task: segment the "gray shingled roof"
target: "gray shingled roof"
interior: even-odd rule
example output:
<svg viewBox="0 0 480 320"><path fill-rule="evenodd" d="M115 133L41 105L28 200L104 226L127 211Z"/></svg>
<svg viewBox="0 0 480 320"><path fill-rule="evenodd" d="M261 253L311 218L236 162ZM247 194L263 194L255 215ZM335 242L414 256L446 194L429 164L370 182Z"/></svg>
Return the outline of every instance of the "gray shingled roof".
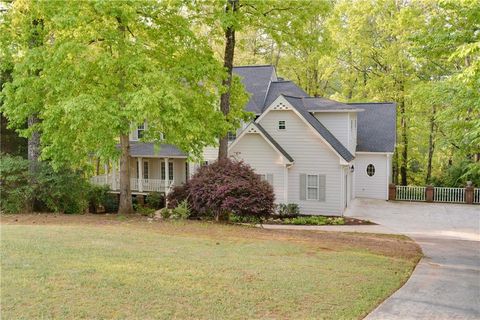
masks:
<svg viewBox="0 0 480 320"><path fill-rule="evenodd" d="M357 146L356 151L362 152L394 152L396 141L396 103L349 103L348 105L363 109L364 111L357 114Z"/></svg>
<svg viewBox="0 0 480 320"><path fill-rule="evenodd" d="M187 157L187 154L183 152L173 145L167 144L161 144L158 151L154 143L131 142L130 149L130 155L135 157L142 156L170 157Z"/></svg>
<svg viewBox="0 0 480 320"><path fill-rule="evenodd" d="M342 143L315 117L305 110L302 100L302 98L294 97L283 95L286 100L304 117L307 121L334 149L345 161L349 162L355 158Z"/></svg>
<svg viewBox="0 0 480 320"><path fill-rule="evenodd" d="M233 68L233 72L241 78L246 90L251 94L249 102L247 103L246 110L257 114L262 113L266 96L271 82L277 80L275 69L272 65L261 65L259 66L241 66Z"/></svg>
<svg viewBox="0 0 480 320"><path fill-rule="evenodd" d="M307 97L308 95L304 90L299 87L294 83L290 81L281 80L279 81L275 81L271 82L270 87L264 102L262 112L270 105L282 94L290 96L301 97Z"/></svg>
<svg viewBox="0 0 480 320"><path fill-rule="evenodd" d="M319 112L327 110L341 110L356 111L359 109L344 103L320 97L303 97L303 102L305 109L310 112Z"/></svg>
<svg viewBox="0 0 480 320"><path fill-rule="evenodd" d="M277 143L259 123L253 122L253 123L275 147L280 153L287 158L290 162L294 162L294 159Z"/></svg>

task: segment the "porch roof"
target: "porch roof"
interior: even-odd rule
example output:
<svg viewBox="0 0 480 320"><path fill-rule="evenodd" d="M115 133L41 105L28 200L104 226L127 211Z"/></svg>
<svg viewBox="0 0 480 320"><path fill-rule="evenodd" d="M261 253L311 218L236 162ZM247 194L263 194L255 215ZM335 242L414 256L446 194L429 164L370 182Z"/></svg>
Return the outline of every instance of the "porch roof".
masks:
<svg viewBox="0 0 480 320"><path fill-rule="evenodd" d="M131 140L130 145L130 156L135 157L139 157L143 156L148 157L166 157L183 158L187 158L188 156L186 153L180 150L176 146L169 144L162 144L156 147L154 143L132 142Z"/></svg>

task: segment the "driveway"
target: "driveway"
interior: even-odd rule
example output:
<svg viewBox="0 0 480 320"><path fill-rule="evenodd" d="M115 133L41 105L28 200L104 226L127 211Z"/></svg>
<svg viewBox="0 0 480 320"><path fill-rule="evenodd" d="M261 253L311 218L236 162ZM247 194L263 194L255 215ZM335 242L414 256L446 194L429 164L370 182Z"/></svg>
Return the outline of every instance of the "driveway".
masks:
<svg viewBox="0 0 480 320"><path fill-rule="evenodd" d="M377 200L356 199L345 215L369 220L379 224L386 230L407 235L412 238L421 246L425 256L417 266L411 277L406 284L366 317L366 319L480 319L480 205L435 204L402 202L389 202Z"/></svg>

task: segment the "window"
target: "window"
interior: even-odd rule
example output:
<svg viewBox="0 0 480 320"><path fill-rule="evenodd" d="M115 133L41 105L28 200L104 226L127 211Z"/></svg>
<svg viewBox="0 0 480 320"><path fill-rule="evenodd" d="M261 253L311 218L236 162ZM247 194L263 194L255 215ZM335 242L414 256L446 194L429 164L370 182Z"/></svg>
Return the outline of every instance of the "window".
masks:
<svg viewBox="0 0 480 320"><path fill-rule="evenodd" d="M174 169L173 162L169 162L168 165L168 169L169 173L168 180L173 180L174 178ZM167 180L166 178L165 161L162 161L161 164L161 179L163 180Z"/></svg>
<svg viewBox="0 0 480 320"><path fill-rule="evenodd" d="M143 179L149 179L149 164L148 160L143 160ZM136 174L137 178L140 178L139 167L139 163L140 162L136 161Z"/></svg>
<svg viewBox="0 0 480 320"><path fill-rule="evenodd" d="M265 174L258 174L258 176L259 176L261 180L266 181L271 185L273 186L273 175L272 173L269 173Z"/></svg>
<svg viewBox="0 0 480 320"><path fill-rule="evenodd" d="M140 125L138 125L137 130L137 138L140 139L144 136L143 135L145 128L145 123L144 123Z"/></svg>
<svg viewBox="0 0 480 320"><path fill-rule="evenodd" d="M228 132L227 137L228 137L228 141L232 141L236 139L236 132Z"/></svg>
<svg viewBox="0 0 480 320"><path fill-rule="evenodd" d="M307 200L326 201L326 175L321 174L317 175L305 174L300 174L300 200Z"/></svg>
<svg viewBox="0 0 480 320"><path fill-rule="evenodd" d="M149 179L149 163L148 161L144 161L143 164L143 179Z"/></svg>
<svg viewBox="0 0 480 320"><path fill-rule="evenodd" d="M281 130L285 130L286 128L286 121L282 120L281 119L278 123L278 129Z"/></svg>
<svg viewBox="0 0 480 320"><path fill-rule="evenodd" d="M316 175L308 175L307 178L307 200L318 200L318 176Z"/></svg>
<svg viewBox="0 0 480 320"><path fill-rule="evenodd" d="M366 171L367 175L371 177L372 176L375 174L375 168L373 164L369 164L366 169Z"/></svg>

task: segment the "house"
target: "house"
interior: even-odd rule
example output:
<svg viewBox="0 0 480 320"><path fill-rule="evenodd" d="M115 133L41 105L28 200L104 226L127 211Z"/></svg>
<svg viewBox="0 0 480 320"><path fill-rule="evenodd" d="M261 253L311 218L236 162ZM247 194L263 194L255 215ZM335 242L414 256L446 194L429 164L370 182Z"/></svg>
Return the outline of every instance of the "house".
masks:
<svg viewBox="0 0 480 320"><path fill-rule="evenodd" d="M277 203L297 203L302 214L341 215L354 197L388 199L388 186L391 181L392 157L396 141L396 107L394 103L343 103L317 97L311 97L294 83L277 77L274 66L236 66L233 71L241 77L247 91L252 95L245 109L255 114L255 121L243 125L237 132L229 135L229 155L236 159L245 161L263 178L273 185ZM171 187L185 182L199 165L187 162L187 154L171 145L164 145L157 151L152 144L137 141L145 128L146 123L132 133L131 157L132 189L134 194L145 194L150 191L168 192ZM118 189L118 175L112 174L94 177L94 182L110 184L113 190ZM215 147L204 149L204 162L216 161L218 151Z"/></svg>

